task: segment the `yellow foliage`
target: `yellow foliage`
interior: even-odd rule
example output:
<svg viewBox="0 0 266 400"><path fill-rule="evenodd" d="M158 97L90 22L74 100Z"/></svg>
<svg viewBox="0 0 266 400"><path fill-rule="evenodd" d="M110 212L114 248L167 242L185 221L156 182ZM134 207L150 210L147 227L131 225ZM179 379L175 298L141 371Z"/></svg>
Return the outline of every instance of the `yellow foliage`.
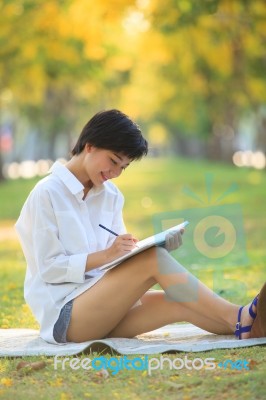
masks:
<svg viewBox="0 0 266 400"><path fill-rule="evenodd" d="M207 92L206 83L201 75L197 73L195 73L191 78L191 86L193 87L194 91L195 92L199 93L203 95Z"/></svg>
<svg viewBox="0 0 266 400"><path fill-rule="evenodd" d="M149 140L151 144L157 146L161 146L165 144L167 139L167 132L165 128L162 124L156 123L154 124L152 124L149 130Z"/></svg>
<svg viewBox="0 0 266 400"><path fill-rule="evenodd" d="M7 286L8 291L9 290L15 289L19 286L13 282L9 282Z"/></svg>
<svg viewBox="0 0 266 400"><path fill-rule="evenodd" d="M22 304L22 311L25 312L29 312L30 310L30 308L28 304Z"/></svg>
<svg viewBox="0 0 266 400"><path fill-rule="evenodd" d="M6 3L1 11L3 12L8 19L11 18L16 17L22 14L23 12L23 5L19 3L13 3L9 2L11 3Z"/></svg>
<svg viewBox="0 0 266 400"><path fill-rule="evenodd" d="M38 8L38 13L36 13L36 22L35 26L37 26L39 30L47 31L51 30L55 30L57 18L60 13L60 9L59 8L58 3L51 0L49 1L50 0L47 1L42 3Z"/></svg>
<svg viewBox="0 0 266 400"><path fill-rule="evenodd" d="M222 75L227 76L229 75L232 69L231 65L232 61L231 56L231 49L230 44L224 40L219 40L214 41L210 34L208 30L204 27L199 26L191 28L188 33L189 41L194 44L194 53L191 58L192 60L198 57L203 58L212 69L218 72ZM186 68L188 67L186 64Z"/></svg>
<svg viewBox="0 0 266 400"><path fill-rule="evenodd" d="M66 20L60 20L60 29L72 36L78 38L82 39L86 41L90 41L101 42L103 37L102 31L106 22L108 21L108 8L105 6L103 1L97 2L92 1L94 0L73 0L66 15L64 16ZM109 3L109 9L111 8Z"/></svg>
<svg viewBox="0 0 266 400"><path fill-rule="evenodd" d="M0 381L0 382L3 386L10 387L13 385L13 380L9 378L2 378Z"/></svg>
<svg viewBox="0 0 266 400"><path fill-rule="evenodd" d="M23 56L26 58L24 59L32 60L36 57L37 49L37 47L36 42L26 42L22 48Z"/></svg>
<svg viewBox="0 0 266 400"><path fill-rule="evenodd" d="M60 400L66 400L70 399L70 397L68 393L62 392L60 395Z"/></svg>
<svg viewBox="0 0 266 400"><path fill-rule="evenodd" d="M132 58L128 55L119 53L121 54L119 54L115 56L110 56L107 61L106 65L108 69L120 71L125 71L129 70L132 66L133 62Z"/></svg>
<svg viewBox="0 0 266 400"><path fill-rule="evenodd" d="M49 384L53 387L61 387L63 384L63 379L61 378L57 378L53 381L50 381Z"/></svg>
<svg viewBox="0 0 266 400"><path fill-rule="evenodd" d="M100 0L73 0L62 2L52 0L42 1L31 9L23 9L23 3L12 0L1 7L0 20L1 27L0 36L1 43L0 54L6 62L0 63L0 74L3 82L13 95L12 102L41 105L44 101L48 85L53 85L54 92L61 92L66 84L77 97L77 102L86 100L96 108L100 105L120 106L134 117L141 118L146 121L156 117L157 113L162 111L174 121L183 120L188 128L194 124L192 116L198 101L208 102L210 97L219 98L221 106L226 100L226 87L231 87L231 82L237 80L232 98L240 108L249 106L248 93L254 102L265 101L265 83L262 78L247 76L250 60L261 58L265 52L263 39L266 34L266 3L258 0L249 3L247 8L241 0L220 0L218 10L213 14L203 12L195 17L194 23L179 24L182 16L195 13L195 8L191 0L179 0L176 4L171 0ZM237 46L239 46L239 61L237 65ZM246 85L246 91L240 90L241 84Z"/></svg>
<svg viewBox="0 0 266 400"><path fill-rule="evenodd" d="M253 12L257 15L261 17L266 17L266 5L265 1L257 0L253 0L252 5ZM265 27L265 24L264 25Z"/></svg>
<svg viewBox="0 0 266 400"><path fill-rule="evenodd" d="M100 60L104 58L106 54L106 52L104 48L100 45L94 44L92 40L92 42L87 42L86 44L85 51L85 55L86 55L88 59L96 60Z"/></svg>
<svg viewBox="0 0 266 400"><path fill-rule="evenodd" d="M249 91L253 98L254 96L257 100L263 102L261 103L265 103L266 101L266 94L265 87L263 87L263 86L260 79L252 78L250 77L247 81L246 83Z"/></svg>
<svg viewBox="0 0 266 400"><path fill-rule="evenodd" d="M264 49L263 43L259 41L258 40L256 36L256 35L251 34L245 36L245 48L247 53L254 57L260 55Z"/></svg>
<svg viewBox="0 0 266 400"><path fill-rule="evenodd" d="M151 64L151 65L155 63L155 66L168 64L173 58L170 50L166 47L162 36L155 32L149 32L149 34L144 34L139 42L139 53L142 57L142 62Z"/></svg>
<svg viewBox="0 0 266 400"><path fill-rule="evenodd" d="M0 373L3 373L7 368L7 363L2 361L0 361Z"/></svg>

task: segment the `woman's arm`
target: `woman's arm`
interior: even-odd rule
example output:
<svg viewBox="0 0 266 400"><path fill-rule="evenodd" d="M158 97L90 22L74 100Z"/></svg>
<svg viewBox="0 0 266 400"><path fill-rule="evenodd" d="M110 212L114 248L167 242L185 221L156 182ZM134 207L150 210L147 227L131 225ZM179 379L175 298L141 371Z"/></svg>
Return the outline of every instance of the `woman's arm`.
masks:
<svg viewBox="0 0 266 400"><path fill-rule="evenodd" d="M60 239L61 231L54 210L52 198L48 190L38 189L31 196L25 213L19 217L25 220L20 222L23 228L28 224L31 238L30 241L32 244L32 257L39 273L45 282L54 284L58 283L71 282L81 283L85 281L85 270L88 253L85 249L74 253L70 251ZM72 228L70 225L67 230L71 233ZM70 235L71 240L74 238ZM21 236L24 236L22 231Z"/></svg>
<svg viewBox="0 0 266 400"><path fill-rule="evenodd" d="M101 266L114 260L126 254L135 248L137 240L130 234L124 234L118 236L110 247L104 250L89 254L88 255L86 265L86 272L97 267Z"/></svg>
<svg viewBox="0 0 266 400"><path fill-rule="evenodd" d="M134 241L131 235L121 235L106 249L100 251L89 253L87 246L87 238L83 239L83 233L79 230L78 226L74 228L75 222L75 216L63 211L55 212L53 205L53 197L47 189L39 188L32 193L24 206L16 226L28 264L32 266L32 270L39 274L45 282L55 284L67 282L83 283L85 279L85 272L89 271L113 260L123 255L134 247ZM58 220L60 215L61 222ZM70 216L72 219L68 220ZM73 252L73 245L75 249Z"/></svg>

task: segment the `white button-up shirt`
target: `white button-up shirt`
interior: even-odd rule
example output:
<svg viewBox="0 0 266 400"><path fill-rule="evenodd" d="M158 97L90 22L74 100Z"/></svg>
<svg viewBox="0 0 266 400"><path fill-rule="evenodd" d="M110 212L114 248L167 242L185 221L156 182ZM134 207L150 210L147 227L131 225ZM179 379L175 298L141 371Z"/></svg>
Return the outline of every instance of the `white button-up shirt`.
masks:
<svg viewBox="0 0 266 400"><path fill-rule="evenodd" d="M126 233L122 215L124 200L123 196L114 184L108 181L99 187L93 187L83 201L84 188L80 181L64 166L56 161L51 170L51 174L40 181L31 192L23 207L19 218L15 225L27 263L27 268L24 287L24 297L40 325L40 334L43 339L52 343L56 343L53 336L53 327L59 316L61 308L70 300L78 296L98 281L105 274L96 268L85 273L86 263L88 254L105 249L110 246L116 237L98 226L102 224L119 234Z"/></svg>

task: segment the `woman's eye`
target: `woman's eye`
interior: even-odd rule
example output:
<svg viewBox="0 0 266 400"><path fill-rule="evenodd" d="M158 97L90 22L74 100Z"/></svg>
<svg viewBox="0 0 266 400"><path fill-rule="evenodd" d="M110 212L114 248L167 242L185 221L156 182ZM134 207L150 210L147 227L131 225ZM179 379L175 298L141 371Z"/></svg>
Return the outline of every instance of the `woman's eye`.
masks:
<svg viewBox="0 0 266 400"><path fill-rule="evenodd" d="M117 162L115 160L111 159L111 162L115 165L117 165Z"/></svg>

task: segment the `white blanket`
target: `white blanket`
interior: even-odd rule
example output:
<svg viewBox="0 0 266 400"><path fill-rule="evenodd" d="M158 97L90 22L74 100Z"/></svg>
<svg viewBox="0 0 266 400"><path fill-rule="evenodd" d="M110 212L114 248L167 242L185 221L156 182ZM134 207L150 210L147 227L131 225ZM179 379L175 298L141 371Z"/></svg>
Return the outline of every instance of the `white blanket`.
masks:
<svg viewBox="0 0 266 400"><path fill-rule="evenodd" d="M135 354L155 354L169 352L174 353L182 351L185 352L197 352L215 349L219 349L245 347L266 344L266 338L255 339L237 340L234 336L228 335L224 336L220 335L211 334L190 324L171 324L159 329L143 334L131 339L119 338L111 338L100 340L96 340L79 343L69 343L61 345L50 344L41 339L37 330L27 329L0 329L0 357L7 357L41 355L52 356L59 355L63 356L84 353L89 353L93 351L102 352L112 352L124 355Z"/></svg>

